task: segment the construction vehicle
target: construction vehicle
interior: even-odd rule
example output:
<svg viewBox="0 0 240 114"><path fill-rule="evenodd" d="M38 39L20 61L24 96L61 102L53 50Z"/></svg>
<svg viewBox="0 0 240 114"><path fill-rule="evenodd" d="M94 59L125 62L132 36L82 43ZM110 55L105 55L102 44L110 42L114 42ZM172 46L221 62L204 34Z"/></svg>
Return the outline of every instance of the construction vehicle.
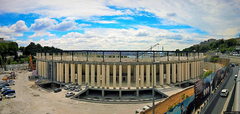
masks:
<svg viewBox="0 0 240 114"><path fill-rule="evenodd" d="M30 69L32 70L36 70L36 69L35 65L33 65L31 53L30 56Z"/></svg>
<svg viewBox="0 0 240 114"><path fill-rule="evenodd" d="M7 75L2 78L2 80L6 82L11 79L12 79L12 80L16 78L15 72L11 72L10 74L12 75L9 76Z"/></svg>

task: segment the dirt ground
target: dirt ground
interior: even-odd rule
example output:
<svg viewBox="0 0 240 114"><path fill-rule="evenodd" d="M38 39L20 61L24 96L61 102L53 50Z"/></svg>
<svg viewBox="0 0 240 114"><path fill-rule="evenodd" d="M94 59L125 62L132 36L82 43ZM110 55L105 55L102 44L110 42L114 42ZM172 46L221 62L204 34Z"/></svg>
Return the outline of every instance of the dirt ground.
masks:
<svg viewBox="0 0 240 114"><path fill-rule="evenodd" d="M31 86L35 83L32 81L28 81L28 76L30 76L32 72L24 71L15 73L17 74L15 85L11 86L16 92L16 98L6 99L5 98L1 101L0 102L0 114L134 114L136 109L140 109L148 104L152 104L150 103L128 104L111 104L93 103L74 100L67 98L65 98L65 94L69 91L63 90L58 93L48 92L41 90L39 91L38 87L34 86ZM2 76L6 74L2 74L0 77Z"/></svg>

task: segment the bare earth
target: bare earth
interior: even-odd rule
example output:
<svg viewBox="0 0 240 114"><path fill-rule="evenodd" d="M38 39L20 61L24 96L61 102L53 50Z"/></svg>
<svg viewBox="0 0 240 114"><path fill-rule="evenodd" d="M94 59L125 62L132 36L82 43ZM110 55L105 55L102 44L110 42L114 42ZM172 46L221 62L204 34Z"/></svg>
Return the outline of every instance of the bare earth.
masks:
<svg viewBox="0 0 240 114"><path fill-rule="evenodd" d="M21 73L15 73L17 74L17 78L15 84L16 85L11 86L16 92L16 98L6 99L5 98L1 101L0 102L0 114L55 114L134 114L136 109L140 109L144 106L145 106L152 103L127 104L111 104L93 103L73 100L68 98L65 98L65 94L69 91L63 90L59 93L47 92L41 89L40 92L36 86L31 86L35 83L32 81L28 81L28 76L30 76L32 72L24 71ZM0 75L1 79L3 75Z"/></svg>

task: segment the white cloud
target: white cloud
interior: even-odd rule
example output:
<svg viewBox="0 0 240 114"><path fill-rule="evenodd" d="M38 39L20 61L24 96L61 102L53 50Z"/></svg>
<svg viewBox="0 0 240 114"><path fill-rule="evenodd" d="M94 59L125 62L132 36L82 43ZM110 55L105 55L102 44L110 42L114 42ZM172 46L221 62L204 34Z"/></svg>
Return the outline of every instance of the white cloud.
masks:
<svg viewBox="0 0 240 114"><path fill-rule="evenodd" d="M54 34L49 33L51 32L41 31L37 31L32 35L28 37L30 38L39 37L48 36L51 37L56 35Z"/></svg>
<svg viewBox="0 0 240 114"><path fill-rule="evenodd" d="M157 44L155 43L160 43L160 47L163 46L165 50L171 50L182 49L189 46L194 43L199 42L199 39L204 38L200 35L196 34L190 34L186 32L182 31L181 33L174 33L168 30L161 29L148 27L149 26L137 26L138 29L122 29L100 28L87 28L84 33L75 32L71 32L64 35L60 38L50 39L42 39L39 41L35 41L35 43L39 43L44 46L53 46L66 50L74 50L87 49L85 50L94 49L99 50L104 49L117 50L121 49L130 50L128 49L137 50L146 50L152 45ZM147 35L143 35L140 37L135 35L138 33L147 33ZM22 44L27 44L27 42L31 41L29 40L25 42L20 42L22 46ZM157 49L156 47L155 50Z"/></svg>
<svg viewBox="0 0 240 114"><path fill-rule="evenodd" d="M91 26L91 24L86 24L83 23L78 25L80 27L88 26Z"/></svg>
<svg viewBox="0 0 240 114"><path fill-rule="evenodd" d="M119 15L132 14L132 13L129 9L123 10L118 10L112 9L106 6L106 1L98 0L89 0L85 1L71 0L66 1L64 0L33 0L29 1L19 0L15 0L14 2L6 0L2 1L1 0L0 9L0 14L3 13L7 12L22 13L26 14L27 13L33 13L42 15L51 18L55 17L53 18L67 17L67 19L76 19L83 18L87 19L91 17L92 16L108 16Z"/></svg>
<svg viewBox="0 0 240 114"><path fill-rule="evenodd" d="M20 20L18 21L14 24L9 27L5 26L1 26L3 27L0 26L0 38L1 37L8 39L9 39L15 36L19 37L23 36L23 33L22 32L28 31L28 30L27 26L26 26L24 21Z"/></svg>
<svg viewBox="0 0 240 114"><path fill-rule="evenodd" d="M36 19L34 24L32 24L30 28L35 31L50 30L65 31L71 30L73 29L77 29L77 25L76 27L77 23L76 22L71 20L72 21L63 21L60 23L59 24L56 20L47 18L43 18L39 19Z"/></svg>
<svg viewBox="0 0 240 114"><path fill-rule="evenodd" d="M110 21L102 20L96 20L98 21L93 21L93 22L97 23L106 24L117 23L119 23L114 20Z"/></svg>
<svg viewBox="0 0 240 114"><path fill-rule="evenodd" d="M129 20L133 20L133 17L117 17L113 19L118 19Z"/></svg>
<svg viewBox="0 0 240 114"><path fill-rule="evenodd" d="M28 27L25 25L25 21L20 20L16 22L16 24L11 25L10 29L14 30L16 32L21 32L28 31Z"/></svg>
<svg viewBox="0 0 240 114"><path fill-rule="evenodd" d="M49 29L53 26L54 26L55 23L57 23L57 21L53 19L46 18L42 18L40 19L36 19L34 24L33 25L32 23L30 28L35 31L46 30L44 29Z"/></svg>

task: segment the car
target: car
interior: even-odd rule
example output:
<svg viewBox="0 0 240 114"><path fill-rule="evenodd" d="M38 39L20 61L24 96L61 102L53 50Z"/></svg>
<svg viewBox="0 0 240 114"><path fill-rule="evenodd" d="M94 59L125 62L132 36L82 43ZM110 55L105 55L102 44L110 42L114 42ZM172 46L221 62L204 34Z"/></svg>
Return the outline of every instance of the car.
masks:
<svg viewBox="0 0 240 114"><path fill-rule="evenodd" d="M41 80L38 79L34 82L37 83L41 83Z"/></svg>
<svg viewBox="0 0 240 114"><path fill-rule="evenodd" d="M139 114L144 110L138 109L136 111L135 109L135 114Z"/></svg>
<svg viewBox="0 0 240 114"><path fill-rule="evenodd" d="M6 95L5 98L15 98L16 97L15 93L10 93Z"/></svg>
<svg viewBox="0 0 240 114"><path fill-rule="evenodd" d="M1 91L3 93L8 90L11 90L11 88L2 88Z"/></svg>
<svg viewBox="0 0 240 114"><path fill-rule="evenodd" d="M76 94L72 92L69 92L65 94L66 97L70 97Z"/></svg>
<svg viewBox="0 0 240 114"><path fill-rule="evenodd" d="M221 93L220 94L221 97L227 97L229 93L228 89L222 89Z"/></svg>
<svg viewBox="0 0 240 114"><path fill-rule="evenodd" d="M230 66L235 67L235 65L233 64Z"/></svg>
<svg viewBox="0 0 240 114"><path fill-rule="evenodd" d="M0 101L2 101L2 96L0 94Z"/></svg>
<svg viewBox="0 0 240 114"><path fill-rule="evenodd" d="M237 73L234 78L234 80L236 80L238 76Z"/></svg>
<svg viewBox="0 0 240 114"><path fill-rule="evenodd" d="M151 107L145 106L144 105L143 110L146 110Z"/></svg>
<svg viewBox="0 0 240 114"><path fill-rule="evenodd" d="M238 66L237 62L235 65L236 66Z"/></svg>
<svg viewBox="0 0 240 114"><path fill-rule="evenodd" d="M77 88L73 91L78 92L82 90L82 89Z"/></svg>
<svg viewBox="0 0 240 114"><path fill-rule="evenodd" d="M60 92L62 89L58 88L55 88L54 91L54 93Z"/></svg>
<svg viewBox="0 0 240 114"><path fill-rule="evenodd" d="M73 91L75 90L75 87L72 87L68 90Z"/></svg>

